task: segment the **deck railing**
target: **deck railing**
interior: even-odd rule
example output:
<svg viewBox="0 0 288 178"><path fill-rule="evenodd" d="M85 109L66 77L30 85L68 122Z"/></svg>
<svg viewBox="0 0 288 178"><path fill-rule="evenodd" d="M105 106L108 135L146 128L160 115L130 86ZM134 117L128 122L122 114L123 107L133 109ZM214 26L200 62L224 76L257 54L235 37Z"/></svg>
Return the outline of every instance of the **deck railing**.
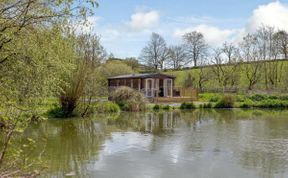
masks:
<svg viewBox="0 0 288 178"><path fill-rule="evenodd" d="M193 88L175 87L173 87L172 90L172 96L166 96L169 97L186 97L197 98L197 90ZM145 96L145 97L149 98L164 97L162 96L164 93L161 94L161 92L165 92L158 89L146 89L144 88L139 91ZM116 89L120 87L113 86L108 88L108 91L111 92L115 91ZM139 90L135 89L136 90L138 91Z"/></svg>

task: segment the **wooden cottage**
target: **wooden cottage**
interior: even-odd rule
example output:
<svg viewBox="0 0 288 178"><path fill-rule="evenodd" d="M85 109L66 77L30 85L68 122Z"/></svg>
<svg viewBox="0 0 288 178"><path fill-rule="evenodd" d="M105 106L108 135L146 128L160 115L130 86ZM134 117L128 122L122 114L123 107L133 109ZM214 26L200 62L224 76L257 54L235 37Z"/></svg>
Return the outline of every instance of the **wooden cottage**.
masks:
<svg viewBox="0 0 288 178"><path fill-rule="evenodd" d="M170 75L158 73L145 73L141 74L138 74L122 75L108 78L108 83L109 89L110 91L115 89L118 87L123 86L127 86L139 91L143 93L146 97L150 98L157 97L173 97L173 93L174 81L175 77Z"/></svg>

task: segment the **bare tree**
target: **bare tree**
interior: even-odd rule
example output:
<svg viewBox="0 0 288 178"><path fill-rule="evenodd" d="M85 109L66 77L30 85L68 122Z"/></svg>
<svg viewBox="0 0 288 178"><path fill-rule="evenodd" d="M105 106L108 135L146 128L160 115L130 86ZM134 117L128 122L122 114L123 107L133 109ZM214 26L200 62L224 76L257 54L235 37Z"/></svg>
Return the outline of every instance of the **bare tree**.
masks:
<svg viewBox="0 0 288 178"><path fill-rule="evenodd" d="M152 67L157 70L158 69L163 69L164 67L164 62L168 57L168 49L166 45L166 43L163 37L156 33L152 33L151 39L150 40L147 45L143 48L141 53L140 58L144 63L151 67Z"/></svg>
<svg viewBox="0 0 288 178"><path fill-rule="evenodd" d="M104 62L107 57L107 53L103 46L100 43L100 37L96 35L86 34L82 34L78 36L78 44L76 50L79 56L82 56L85 61L88 62L92 62L90 63L94 65L92 66L97 66L103 62Z"/></svg>
<svg viewBox="0 0 288 178"><path fill-rule="evenodd" d="M234 44L225 42L223 45L222 50L223 53L227 59L227 62L230 63L237 62L237 58L239 57L239 50Z"/></svg>
<svg viewBox="0 0 288 178"><path fill-rule="evenodd" d="M187 54L183 45L179 45L177 46L173 46L169 47L169 55L168 57L170 66L174 69L179 69L186 65L187 65L188 61Z"/></svg>
<svg viewBox="0 0 288 178"><path fill-rule="evenodd" d="M214 52L212 63L213 63L212 71L220 85L223 87L223 92L228 86L232 88L236 86L239 79L239 64L238 62L234 62L229 64L227 64L225 57L225 55L222 48L217 48L219 49L215 49Z"/></svg>
<svg viewBox="0 0 288 178"><path fill-rule="evenodd" d="M266 89L276 88L278 84L281 80L283 66L283 62L279 62L278 57L279 59L280 53L279 47L277 44L277 38L274 37L276 33L274 28L269 26L263 26L258 29L256 33L258 49L261 57L264 60L270 60L267 62L264 61L264 76Z"/></svg>
<svg viewBox="0 0 288 178"><path fill-rule="evenodd" d="M257 48L257 38L253 35L248 34L248 35L244 37L242 42L240 44L240 58L243 62L247 62L244 64L242 64L242 70L244 71L245 75L248 80L248 90L252 90L255 85L260 81L262 72L263 62L261 62L261 60L259 52Z"/></svg>
<svg viewBox="0 0 288 178"><path fill-rule="evenodd" d="M214 52L212 62L214 66L212 68L214 75L219 84L223 87L226 86L226 81L227 83L225 72L223 68L224 62L221 56L222 54L222 50L218 48L219 49L214 49Z"/></svg>
<svg viewBox="0 0 288 178"><path fill-rule="evenodd" d="M212 78L211 73L210 67L204 67L205 65L209 65L207 64L203 64L205 63L201 64L203 66L198 68L200 69L197 70L198 77L197 80L199 90L202 91L204 90L204 87L207 82Z"/></svg>
<svg viewBox="0 0 288 178"><path fill-rule="evenodd" d="M288 59L288 34L287 32L283 30L280 30L274 34L274 38L276 42L276 45L282 56L282 58L287 59Z"/></svg>
<svg viewBox="0 0 288 178"><path fill-rule="evenodd" d="M186 47L187 54L191 61L193 61L195 67L197 67L199 62L207 53L208 46L205 41L203 34L199 32L195 31L189 33L187 33L183 35L183 39L185 43Z"/></svg>
<svg viewBox="0 0 288 178"><path fill-rule="evenodd" d="M271 56L273 36L274 32L275 31L273 27L266 26L262 26L256 31L255 35L257 40L257 44L259 52L259 53L261 56L262 60L269 60Z"/></svg>

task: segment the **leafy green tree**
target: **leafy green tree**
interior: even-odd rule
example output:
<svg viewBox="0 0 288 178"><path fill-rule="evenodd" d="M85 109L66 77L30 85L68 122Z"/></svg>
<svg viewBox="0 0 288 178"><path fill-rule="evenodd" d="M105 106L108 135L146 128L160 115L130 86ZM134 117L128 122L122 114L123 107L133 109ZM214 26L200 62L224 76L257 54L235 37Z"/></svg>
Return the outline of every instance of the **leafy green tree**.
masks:
<svg viewBox="0 0 288 178"><path fill-rule="evenodd" d="M124 62L123 61L119 61L115 60L116 61L109 61L103 65L102 65L100 69L105 77L110 77L120 75L130 74L134 72L133 69Z"/></svg>
<svg viewBox="0 0 288 178"><path fill-rule="evenodd" d="M131 58L125 58L123 62L132 68L132 70L138 70L140 67L140 65L137 59L133 57L129 57Z"/></svg>
<svg viewBox="0 0 288 178"><path fill-rule="evenodd" d="M18 53L17 57L12 60L8 60L1 65L0 84L0 121L4 126L2 130L4 142L1 142L3 145L0 155L0 168L4 160L8 147L6 146L13 136L13 133L22 131L30 122L41 119L39 116L42 111L41 107L38 107L45 101L44 97L52 96L60 92L61 92L61 87L68 84L62 79L68 76L73 68L74 49L69 38L63 36L62 31L58 28L54 28L50 30L35 29L34 34L28 33L14 41L14 48ZM24 29L21 33L27 32Z"/></svg>
<svg viewBox="0 0 288 178"><path fill-rule="evenodd" d="M85 17L93 12L93 8L86 8L90 6L94 7L98 5L95 0L89 0L84 2L69 0L51 0L47 1L29 0L2 0L0 3L0 64L2 64L8 60L15 59L19 53L12 48L9 44L14 43L15 40L23 35L22 30L31 30L30 33L33 33L33 27L41 25L48 28L52 25L56 23L61 23L69 18L73 16L74 21L81 18L81 17Z"/></svg>
<svg viewBox="0 0 288 178"><path fill-rule="evenodd" d="M4 0L0 2L0 114L1 136L0 157L0 172L18 170L15 172L21 173L21 169L15 165L9 165L9 160L5 160L6 154L9 147L9 143L13 137L13 133L22 131L31 122L39 119L39 116L42 111L39 106L45 101L44 97L54 96L62 92L62 87L68 85L65 79L69 77L75 66L76 55L74 45L74 39L67 28L68 22L82 20L94 10L93 6L97 6L96 1L92 0L83 2L70 0L53 0L49 1L21 0ZM10 167L6 171L5 167ZM9 175L13 177L18 175ZM18 158L17 155L13 158Z"/></svg>

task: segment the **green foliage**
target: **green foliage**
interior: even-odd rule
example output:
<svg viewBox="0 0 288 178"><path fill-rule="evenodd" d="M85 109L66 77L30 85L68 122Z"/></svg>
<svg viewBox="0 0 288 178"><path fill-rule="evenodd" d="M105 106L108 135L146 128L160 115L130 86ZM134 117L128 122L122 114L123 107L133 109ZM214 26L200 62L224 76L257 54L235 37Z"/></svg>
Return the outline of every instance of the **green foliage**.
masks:
<svg viewBox="0 0 288 178"><path fill-rule="evenodd" d="M259 94L255 94L248 97L248 98L252 100L252 101L256 101L257 103L257 101L270 100L284 100L282 101L288 100L288 95L271 95Z"/></svg>
<svg viewBox="0 0 288 178"><path fill-rule="evenodd" d="M102 103L98 103L95 107L96 112L99 113L115 113L120 112L120 108L116 103L112 102L102 102L104 103L100 102Z"/></svg>
<svg viewBox="0 0 288 178"><path fill-rule="evenodd" d="M160 105L156 104L153 106L153 110L156 111L158 111L162 109L163 110L167 110L165 111L172 109L170 108L174 109L170 106L168 105Z"/></svg>
<svg viewBox="0 0 288 178"><path fill-rule="evenodd" d="M249 104L244 102L244 104L243 102L240 106L240 108L251 108L251 104L250 106Z"/></svg>
<svg viewBox="0 0 288 178"><path fill-rule="evenodd" d="M6 129L3 133L3 143L1 138L0 164L0 168L6 171L11 171L10 177L36 177L29 174L21 175L22 167L17 165L20 159L22 163L25 163L25 169L39 160L28 161L19 154L8 154L9 159L5 160L4 157L5 153L11 153L9 150L10 140L13 136L12 133L21 133L30 123L42 120L41 115L45 106L42 98L55 96L63 92L63 88L68 86L67 79L73 73L73 69L76 67L75 60L77 58L75 46L75 39L68 24L69 18L73 16L73 20L84 20L80 17L85 17L97 3L93 0L91 0L81 3L69 0L51 1L48 4L41 1L15 1L5 0L0 2L0 25L1 29L0 36L0 100L0 120L5 123ZM60 114L59 108L55 108L50 114ZM23 147L19 147L15 152L19 153L23 151ZM0 169L0 178L2 172ZM10 166L9 162L13 163Z"/></svg>
<svg viewBox="0 0 288 178"><path fill-rule="evenodd" d="M129 74L134 73L133 69L124 62L123 61L115 60L110 60L105 63L105 64L101 66L99 70L100 70L102 74L106 77L109 77L119 75Z"/></svg>
<svg viewBox="0 0 288 178"><path fill-rule="evenodd" d="M286 96L282 95L283 96L271 95L256 94L254 95L248 96L240 105L241 108L279 108L287 108L288 106L288 101Z"/></svg>
<svg viewBox="0 0 288 178"><path fill-rule="evenodd" d="M101 78L99 74L98 68L101 62L105 60L106 52L100 43L98 36L90 35L80 35L75 38L75 45L77 48L76 53L77 51L75 62L75 68L71 71L71 75L65 79L68 85L68 86L63 87L63 91L59 97L61 106L64 113L65 117L69 117L73 115L74 110L78 104L80 99L84 98L83 102L90 101L92 97L98 96L101 90L104 90L101 86L102 82L99 82L98 79ZM89 108L88 104L83 110L82 117L86 116L86 113Z"/></svg>
<svg viewBox="0 0 288 178"><path fill-rule="evenodd" d="M251 99L253 101L261 101L267 99L267 96L266 95L256 94L249 97L249 99Z"/></svg>
<svg viewBox="0 0 288 178"><path fill-rule="evenodd" d="M176 76L175 85L178 86L184 87L185 81L189 72L195 79L193 87L199 87L198 83L201 78L205 77L203 88L205 91L218 92L223 92L223 82L218 82L216 75L213 75L213 66L209 66L202 68L206 71L204 76L200 68L194 68L196 67L191 68L175 70L169 70L165 73ZM267 86L266 85L264 72L265 73L267 72L268 78L271 74L271 77L276 76L288 76L288 60L282 61L277 61L273 63L268 63L273 65L267 67L269 68L275 68L275 73L265 71L265 67L259 67L257 70L257 75L259 76L253 85L252 91L255 90L265 91ZM238 68L234 76L236 82L233 87L228 85L225 89L235 88L236 87L238 91L242 92L246 92L249 85L249 80L245 72L246 68L250 68L246 70L250 70L256 67L254 66L250 66L254 64L247 64L243 63L238 66ZM280 90L287 91L288 85L288 77L280 77L276 87L270 89L268 85L269 91L275 89L276 91ZM228 65L225 69L232 71L233 65ZM264 62L259 66L264 66ZM208 99L204 101L209 101ZM249 71L252 72L254 71ZM230 83L232 82L227 82Z"/></svg>
<svg viewBox="0 0 288 178"><path fill-rule="evenodd" d="M217 108L233 108L234 106L234 101L235 103L234 98L232 95L224 95L220 101L218 101L214 107Z"/></svg>
<svg viewBox="0 0 288 178"><path fill-rule="evenodd" d="M236 95L235 98L236 102L244 102L246 100L246 96L242 95Z"/></svg>
<svg viewBox="0 0 288 178"><path fill-rule="evenodd" d="M218 96L214 96L210 98L209 102L218 102L220 99L220 97Z"/></svg>
<svg viewBox="0 0 288 178"><path fill-rule="evenodd" d="M161 109L160 105L156 104L153 106L153 110L155 111L159 111Z"/></svg>
<svg viewBox="0 0 288 178"><path fill-rule="evenodd" d="M212 102L216 102L220 100L221 96L219 93L202 93L200 94L199 95L199 100L202 101Z"/></svg>
<svg viewBox="0 0 288 178"><path fill-rule="evenodd" d="M49 118L63 118L65 117L65 113L62 108L57 105L55 105L52 109L48 110L47 114Z"/></svg>
<svg viewBox="0 0 288 178"><path fill-rule="evenodd" d="M188 73L186 79L184 81L183 86L187 88L192 87L193 87L193 83L195 79L193 78L192 77L191 73Z"/></svg>
<svg viewBox="0 0 288 178"><path fill-rule="evenodd" d="M161 109L166 110L170 110L172 108L168 105L166 105L161 107L163 108Z"/></svg>
<svg viewBox="0 0 288 178"><path fill-rule="evenodd" d="M185 102L180 105L180 109L183 110L195 109L196 107L193 102L190 102L188 103Z"/></svg>
<svg viewBox="0 0 288 178"><path fill-rule="evenodd" d="M258 102L253 105L253 107L264 108L288 108L288 101L276 100L272 99L269 99L265 100Z"/></svg>
<svg viewBox="0 0 288 178"><path fill-rule="evenodd" d="M129 87L119 87L121 88L117 88L113 93L112 92L111 99L120 106L121 110L128 111L141 111L145 110L146 106L146 99L143 95L143 94Z"/></svg>
<svg viewBox="0 0 288 178"><path fill-rule="evenodd" d="M213 108L212 103L208 102L210 103L205 103L200 105L199 108L202 109L206 109L204 108L208 109L212 108L212 106Z"/></svg>
<svg viewBox="0 0 288 178"><path fill-rule="evenodd" d="M139 61L135 58L127 58L122 61L127 65L130 66L132 70L139 70L140 66Z"/></svg>

